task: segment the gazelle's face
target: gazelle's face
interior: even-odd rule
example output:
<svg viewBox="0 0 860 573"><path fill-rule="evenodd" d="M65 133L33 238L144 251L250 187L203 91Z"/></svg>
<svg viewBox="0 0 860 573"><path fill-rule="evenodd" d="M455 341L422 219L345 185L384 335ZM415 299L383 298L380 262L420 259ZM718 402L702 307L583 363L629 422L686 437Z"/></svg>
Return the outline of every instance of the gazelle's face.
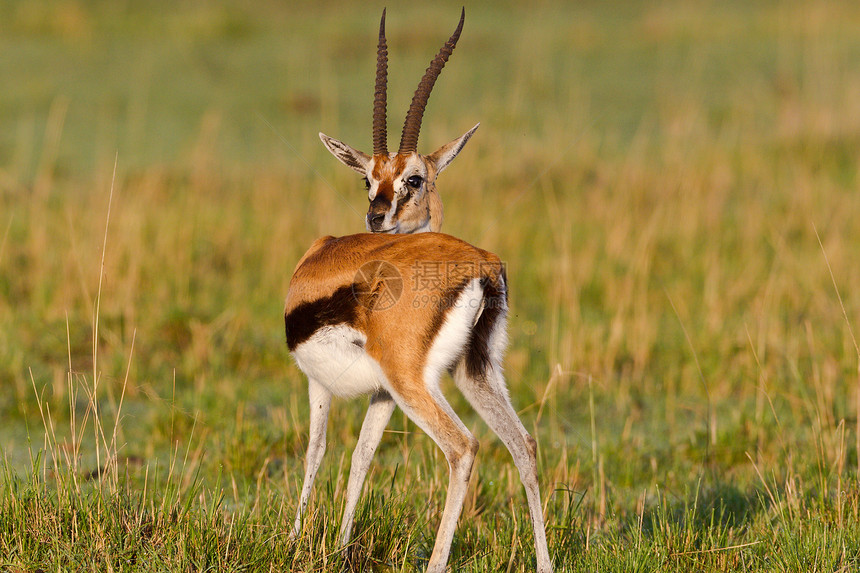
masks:
<svg viewBox="0 0 860 573"><path fill-rule="evenodd" d="M403 234L429 231L440 232L442 221L442 203L435 185L437 175L449 165L462 149L477 129L476 124L471 130L428 155L422 155L416 152L368 155L340 141L320 133L320 138L328 150L340 161L363 176L370 203L365 222L368 231L376 233L390 233Z"/></svg>
<svg viewBox="0 0 860 573"><path fill-rule="evenodd" d="M435 191L435 171L425 157L413 152L407 155L395 154L373 156L369 164L364 179L370 203L366 217L366 226L368 231L376 233L393 233L402 234L426 231L430 230L430 193Z"/></svg>

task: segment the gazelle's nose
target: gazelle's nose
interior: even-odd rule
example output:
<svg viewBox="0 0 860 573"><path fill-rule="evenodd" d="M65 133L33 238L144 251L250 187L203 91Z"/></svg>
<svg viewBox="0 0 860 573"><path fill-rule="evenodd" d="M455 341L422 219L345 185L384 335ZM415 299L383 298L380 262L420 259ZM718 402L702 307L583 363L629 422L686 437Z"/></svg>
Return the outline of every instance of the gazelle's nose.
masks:
<svg viewBox="0 0 860 573"><path fill-rule="evenodd" d="M383 227L385 223L386 216L391 207L391 203L382 196L378 194L370 204L366 218L368 229L372 232L384 232L388 230Z"/></svg>
<svg viewBox="0 0 860 573"><path fill-rule="evenodd" d="M377 232L383 230L383 226L385 218L385 213L368 213L367 218L370 229L373 232Z"/></svg>

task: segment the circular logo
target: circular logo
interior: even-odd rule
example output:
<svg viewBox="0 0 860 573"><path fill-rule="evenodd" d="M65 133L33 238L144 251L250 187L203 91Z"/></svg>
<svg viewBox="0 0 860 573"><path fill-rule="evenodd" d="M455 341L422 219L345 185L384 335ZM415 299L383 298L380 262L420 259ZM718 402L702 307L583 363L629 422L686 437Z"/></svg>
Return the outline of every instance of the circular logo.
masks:
<svg viewBox="0 0 860 573"><path fill-rule="evenodd" d="M403 292L403 278L397 268L389 262L380 260L375 260L363 264L356 272L353 283L353 295L360 304L372 311L380 311L389 309L396 304Z"/></svg>

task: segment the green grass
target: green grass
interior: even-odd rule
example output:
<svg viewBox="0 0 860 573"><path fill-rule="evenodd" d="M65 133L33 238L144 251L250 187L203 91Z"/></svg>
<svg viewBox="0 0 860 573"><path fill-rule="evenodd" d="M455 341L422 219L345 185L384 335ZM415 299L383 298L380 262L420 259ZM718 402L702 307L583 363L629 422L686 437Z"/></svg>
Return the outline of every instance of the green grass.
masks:
<svg viewBox="0 0 860 573"><path fill-rule="evenodd" d="M860 293L860 162L860 7L850 2L550 2L468 7L463 36L430 101L418 149L429 152L481 121L476 137L438 181L446 208L444 230L498 253L507 263L511 286L510 346L505 364L513 401L537 439L551 553L560 571L850 571L860 567L860 441L858 437ZM371 468L349 553L339 552L335 542L345 483L366 400L334 402L329 428L329 447L301 537L286 536L298 499L307 429L306 383L285 349L281 311L292 267L317 235L361 232L367 199L359 179L327 154L315 136L319 131L368 149L377 7L325 2L116 3L68 1L0 2L0 462L0 571L421 570L430 553L447 483L447 465L433 442L396 412ZM528 571L535 563L528 514L515 467L501 444L446 381L447 396L482 445L450 560L455 571ZM396 135L421 71L455 25L460 4L435 2L417 8L389 6L390 132Z"/></svg>

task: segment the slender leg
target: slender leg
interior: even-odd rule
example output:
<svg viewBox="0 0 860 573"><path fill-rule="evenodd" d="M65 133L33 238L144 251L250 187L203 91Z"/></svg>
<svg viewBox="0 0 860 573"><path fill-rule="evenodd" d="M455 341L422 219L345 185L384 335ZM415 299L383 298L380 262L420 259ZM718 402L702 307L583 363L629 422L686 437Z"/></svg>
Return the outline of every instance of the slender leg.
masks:
<svg viewBox="0 0 860 573"><path fill-rule="evenodd" d="M430 436L442 450L449 464L449 484L444 508L433 550L427 568L427 573L444 573L457 523L467 491L468 484L478 447L478 443L452 409L438 389L438 381L427 385L423 380L414 384L409 384L408 391L402 392L393 391L392 396L397 403L410 419Z"/></svg>
<svg viewBox="0 0 860 573"><path fill-rule="evenodd" d="M546 540L545 528L538 481L536 458L536 442L529 434L518 417L509 399L500 364L495 359L484 374L478 378L469 377L462 363L457 366L454 378L458 387L470 403L503 442L511 454L519 471L522 483L525 489L534 532L538 573L548 573L553 571Z"/></svg>
<svg viewBox="0 0 860 573"><path fill-rule="evenodd" d="M326 436L328 413L331 400L331 393L323 386L314 380L309 378L310 424L308 446L306 458L306 470L300 498L299 506L292 531L290 537L295 537L300 533L303 514L307 506L313 487L313 483L325 452L326 446Z"/></svg>
<svg viewBox="0 0 860 573"><path fill-rule="evenodd" d="M349 543L354 516L365 478L371 462L385 429L396 406L395 402L387 392L381 391L372 396L361 430L357 444L352 456L352 461L346 495L346 502L339 535L341 545L345 546Z"/></svg>

